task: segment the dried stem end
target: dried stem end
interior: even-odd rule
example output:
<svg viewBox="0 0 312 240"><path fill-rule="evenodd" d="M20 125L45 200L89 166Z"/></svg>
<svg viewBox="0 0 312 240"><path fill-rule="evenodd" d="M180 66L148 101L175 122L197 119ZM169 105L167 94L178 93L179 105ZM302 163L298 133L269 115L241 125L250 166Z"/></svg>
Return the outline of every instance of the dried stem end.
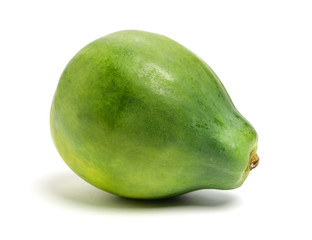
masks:
<svg viewBox="0 0 312 240"><path fill-rule="evenodd" d="M257 154L256 154L252 156L249 166L249 170L251 170L257 167L259 163L259 158Z"/></svg>

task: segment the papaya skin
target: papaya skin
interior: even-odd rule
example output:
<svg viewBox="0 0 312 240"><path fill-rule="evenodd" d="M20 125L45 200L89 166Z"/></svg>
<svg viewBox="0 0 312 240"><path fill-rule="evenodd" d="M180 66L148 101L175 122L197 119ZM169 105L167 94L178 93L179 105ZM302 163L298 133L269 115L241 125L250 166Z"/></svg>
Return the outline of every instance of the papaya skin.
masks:
<svg viewBox="0 0 312 240"><path fill-rule="evenodd" d="M242 185L255 163L258 136L254 128L236 109L220 80L210 67L196 55L178 43L162 35L134 30L127 30L114 33L96 40L79 51L67 65L60 78L52 103L50 115L51 134L55 145L62 158L73 171L86 181L103 190L123 197L139 199L152 199L167 198L200 189L233 189Z"/></svg>

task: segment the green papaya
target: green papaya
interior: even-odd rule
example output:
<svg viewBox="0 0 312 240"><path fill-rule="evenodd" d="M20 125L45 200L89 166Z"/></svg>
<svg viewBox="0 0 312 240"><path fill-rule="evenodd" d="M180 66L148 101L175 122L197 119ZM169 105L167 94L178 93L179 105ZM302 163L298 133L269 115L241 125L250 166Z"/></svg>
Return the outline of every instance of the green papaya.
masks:
<svg viewBox="0 0 312 240"><path fill-rule="evenodd" d="M73 57L61 75L52 103L50 115L51 134L55 145L62 158L73 171L86 181L103 190L123 197L139 199L150 199L167 198L200 189L233 189L239 187L244 181L252 168L257 166L259 159L256 153L258 136L254 128L236 109L223 85L211 68L200 58L178 43L162 35L141 31L130 30L113 33L98 39L86 46Z"/></svg>

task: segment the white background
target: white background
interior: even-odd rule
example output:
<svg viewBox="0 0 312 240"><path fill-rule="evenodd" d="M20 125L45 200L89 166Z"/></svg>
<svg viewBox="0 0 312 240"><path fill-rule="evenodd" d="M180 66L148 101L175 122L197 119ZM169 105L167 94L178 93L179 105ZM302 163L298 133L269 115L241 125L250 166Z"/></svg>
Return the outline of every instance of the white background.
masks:
<svg viewBox="0 0 312 240"><path fill-rule="evenodd" d="M312 203L311 193L312 171L311 141L312 65L312 7L309 1L143 1L0 1L0 67L0 161L1 194L0 201L0 239L250 239L312 239L311 227ZM77 51L90 42L109 33L127 29L136 29L160 33L176 40L204 59L214 70L224 84L237 108L255 127L259 135L259 148L260 164L250 175L242 187L231 191L202 190L188 194L176 199L153 202L142 202L122 199L96 189L79 178L66 166L54 147L49 130L49 113L51 101L60 76L67 63Z"/></svg>

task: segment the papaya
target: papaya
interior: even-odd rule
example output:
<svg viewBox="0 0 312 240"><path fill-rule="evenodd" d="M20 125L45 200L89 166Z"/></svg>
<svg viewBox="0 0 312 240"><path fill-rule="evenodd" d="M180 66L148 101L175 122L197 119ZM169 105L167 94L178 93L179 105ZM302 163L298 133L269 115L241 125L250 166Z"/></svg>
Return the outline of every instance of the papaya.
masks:
<svg viewBox="0 0 312 240"><path fill-rule="evenodd" d="M257 148L258 136L251 124L238 112L225 88L213 70L199 57L175 41L162 35L143 31L127 30L113 33L93 41L78 52L66 66L60 78L53 99L50 114L50 127L53 141L60 155L69 167L84 180L98 188L122 197L138 199L153 199L168 198L201 189L233 189L242 185L249 173L258 163Z"/></svg>

